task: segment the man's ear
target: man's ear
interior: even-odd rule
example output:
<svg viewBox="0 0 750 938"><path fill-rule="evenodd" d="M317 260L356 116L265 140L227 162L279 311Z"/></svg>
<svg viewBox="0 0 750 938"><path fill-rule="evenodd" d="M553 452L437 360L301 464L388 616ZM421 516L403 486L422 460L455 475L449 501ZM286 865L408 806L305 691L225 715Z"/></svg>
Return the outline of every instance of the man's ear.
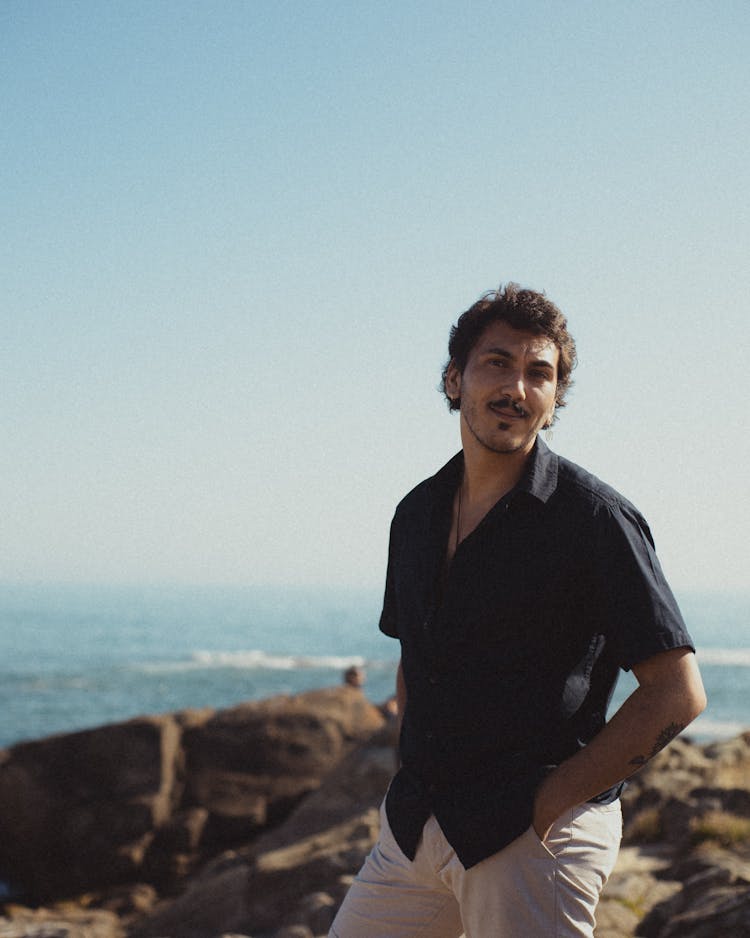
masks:
<svg viewBox="0 0 750 938"><path fill-rule="evenodd" d="M452 359L446 373L445 386L448 396L452 400L460 398L461 380L461 374Z"/></svg>

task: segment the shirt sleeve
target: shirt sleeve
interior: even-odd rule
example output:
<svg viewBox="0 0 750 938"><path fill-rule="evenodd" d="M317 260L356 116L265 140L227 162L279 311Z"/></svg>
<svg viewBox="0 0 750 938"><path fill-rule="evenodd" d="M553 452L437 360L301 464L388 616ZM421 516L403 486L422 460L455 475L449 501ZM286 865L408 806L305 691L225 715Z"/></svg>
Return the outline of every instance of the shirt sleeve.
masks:
<svg viewBox="0 0 750 938"><path fill-rule="evenodd" d="M653 539L647 523L634 506L625 502L608 506L599 517L598 542L595 556L599 569L598 583L604 629L608 641L621 668L628 671L634 665L658 653L681 647L695 649L674 596L666 580L656 554Z"/></svg>
<svg viewBox="0 0 750 938"><path fill-rule="evenodd" d="M379 622L379 627L382 632L392 638L399 638L395 581L394 571L396 560L396 518L394 517L390 529L389 546L383 606Z"/></svg>

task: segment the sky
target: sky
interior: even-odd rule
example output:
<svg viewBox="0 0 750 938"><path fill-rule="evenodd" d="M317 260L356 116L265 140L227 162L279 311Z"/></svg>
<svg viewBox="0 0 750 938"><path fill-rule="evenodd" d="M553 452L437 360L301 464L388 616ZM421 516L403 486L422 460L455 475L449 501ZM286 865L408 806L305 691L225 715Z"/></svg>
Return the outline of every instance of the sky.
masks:
<svg viewBox="0 0 750 938"><path fill-rule="evenodd" d="M574 388L555 428L551 448L595 472L637 504L649 521L665 571L676 589L735 590L747 587L750 501L747 497L750 197L749 58L750 5L744 2L338 2L21 2L0 4L0 434L0 579L7 582L146 583L378 587L383 581L390 518L400 497L460 448L458 424L437 391L450 326L482 293L510 280L547 293L567 314L580 353Z"/></svg>

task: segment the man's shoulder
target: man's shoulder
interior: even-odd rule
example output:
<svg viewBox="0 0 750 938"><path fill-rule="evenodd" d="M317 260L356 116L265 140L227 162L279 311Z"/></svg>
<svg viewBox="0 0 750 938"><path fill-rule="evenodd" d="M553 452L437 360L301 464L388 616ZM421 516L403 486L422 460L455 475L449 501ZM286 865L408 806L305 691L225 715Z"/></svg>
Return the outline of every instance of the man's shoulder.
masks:
<svg viewBox="0 0 750 938"><path fill-rule="evenodd" d="M587 469L561 456L558 456L558 474L556 496L561 499L568 500L594 512L604 509L619 509L641 515L631 501L612 486L604 481Z"/></svg>
<svg viewBox="0 0 750 938"><path fill-rule="evenodd" d="M396 519L403 519L415 516L420 516L432 509L437 498L448 490L454 488L460 474L463 455L459 452L437 471L414 486L400 501L396 506L395 515Z"/></svg>
<svg viewBox="0 0 750 938"><path fill-rule="evenodd" d="M607 543L611 537L618 541L633 538L640 542L644 537L653 545L653 539L648 522L639 509L624 495L590 471L575 463L559 456L557 486L548 504L565 530L578 533L582 538L593 537Z"/></svg>
<svg viewBox="0 0 750 938"><path fill-rule="evenodd" d="M429 509L433 502L433 490L436 474L423 480L413 487L398 503L395 510L395 517L401 517L422 512Z"/></svg>

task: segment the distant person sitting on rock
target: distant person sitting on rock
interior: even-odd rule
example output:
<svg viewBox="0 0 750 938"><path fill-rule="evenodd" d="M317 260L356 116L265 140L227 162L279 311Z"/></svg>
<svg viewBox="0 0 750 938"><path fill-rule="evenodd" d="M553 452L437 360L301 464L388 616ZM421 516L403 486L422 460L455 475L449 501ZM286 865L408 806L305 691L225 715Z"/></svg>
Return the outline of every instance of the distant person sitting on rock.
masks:
<svg viewBox="0 0 750 938"><path fill-rule="evenodd" d="M344 684L361 689L364 687L366 677L364 669L359 666L350 666L343 672L343 680Z"/></svg>
<svg viewBox="0 0 750 938"><path fill-rule="evenodd" d="M475 302L452 328L442 386L451 411L459 412L462 451L401 501L392 522L381 631L401 642L398 676L401 763L383 803L380 838L351 887L330 931L332 938L478 938L593 938L598 897L615 863L621 836L620 792L624 780L657 753L703 710L706 701L692 642L656 556L649 526L635 507L611 487L548 448L537 434L552 425L564 401L577 355L564 315L542 294L510 285ZM639 685L607 723L607 709L620 668L633 671ZM628 325L618 324L613 343Z"/></svg>

